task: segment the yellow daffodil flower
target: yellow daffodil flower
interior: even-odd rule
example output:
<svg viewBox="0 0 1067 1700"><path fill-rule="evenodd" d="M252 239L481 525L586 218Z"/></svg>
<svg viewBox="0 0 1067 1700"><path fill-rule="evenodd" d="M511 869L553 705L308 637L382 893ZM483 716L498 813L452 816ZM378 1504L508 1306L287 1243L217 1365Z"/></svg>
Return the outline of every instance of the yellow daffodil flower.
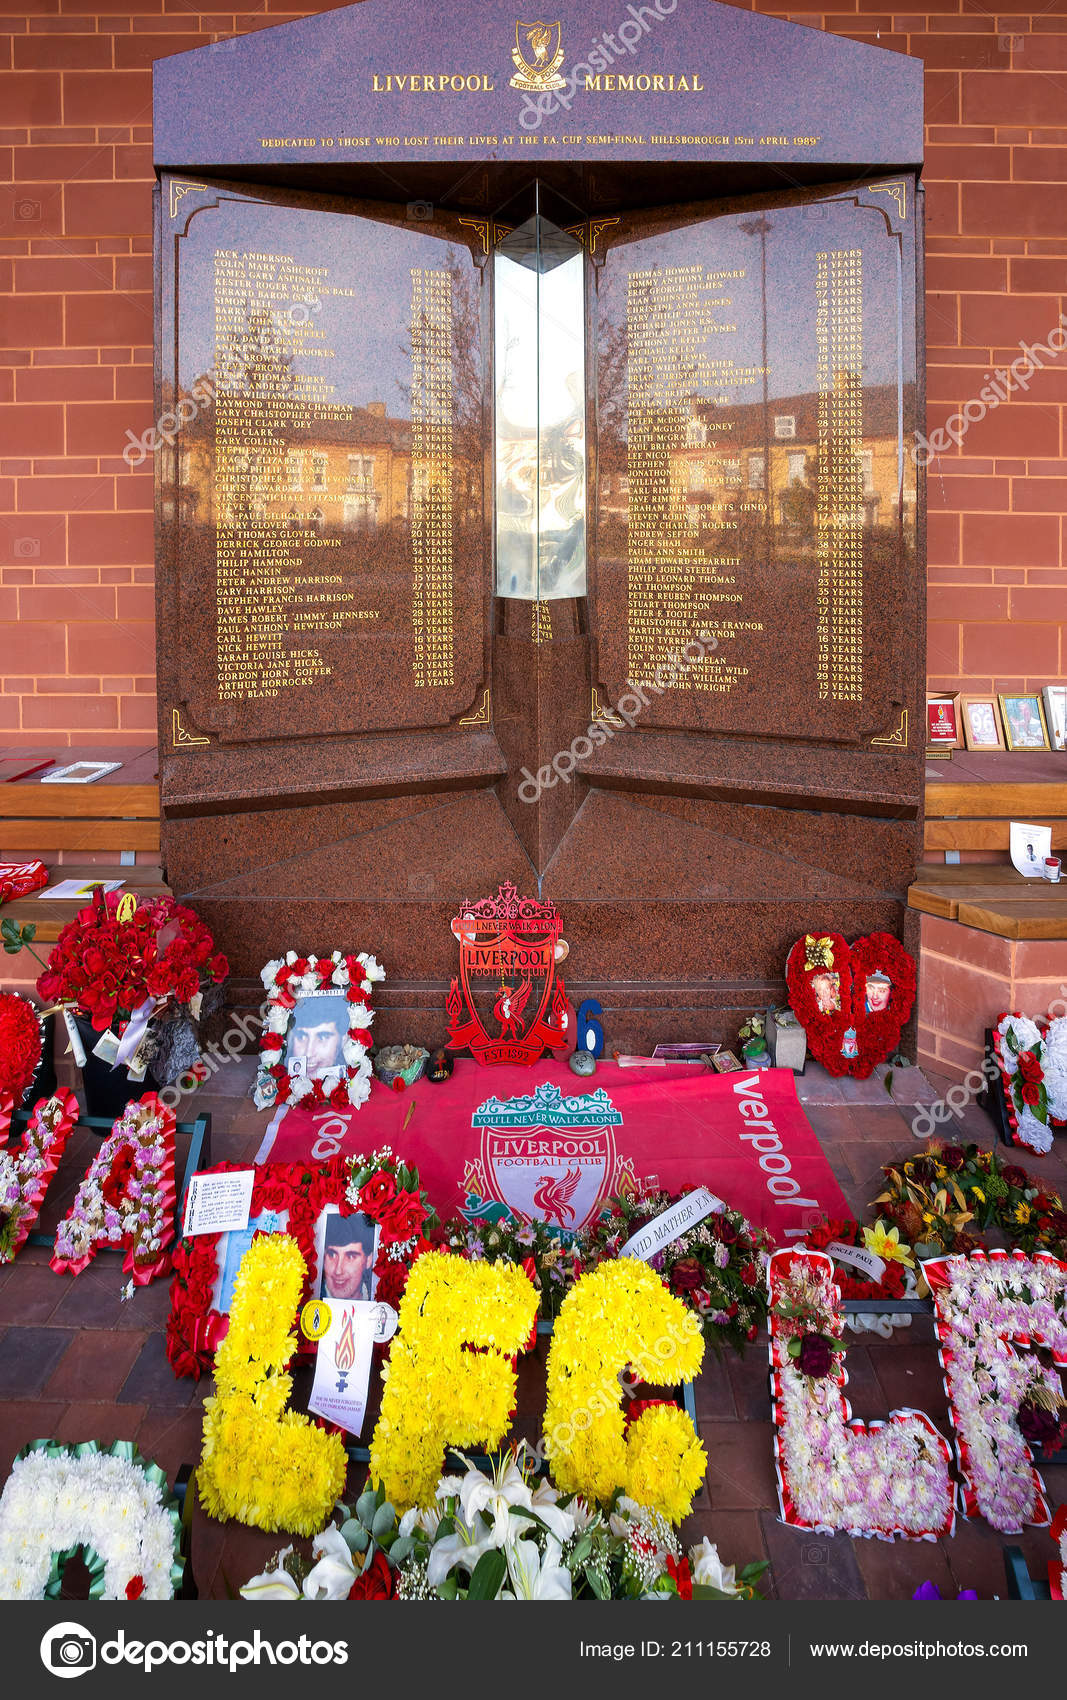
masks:
<svg viewBox="0 0 1067 1700"><path fill-rule="evenodd" d="M875 1255L888 1262L895 1261L910 1267L914 1267L914 1261L909 1246L900 1242L899 1229L895 1226L888 1230L883 1221L879 1219L873 1228L863 1228L863 1239L865 1247Z"/></svg>

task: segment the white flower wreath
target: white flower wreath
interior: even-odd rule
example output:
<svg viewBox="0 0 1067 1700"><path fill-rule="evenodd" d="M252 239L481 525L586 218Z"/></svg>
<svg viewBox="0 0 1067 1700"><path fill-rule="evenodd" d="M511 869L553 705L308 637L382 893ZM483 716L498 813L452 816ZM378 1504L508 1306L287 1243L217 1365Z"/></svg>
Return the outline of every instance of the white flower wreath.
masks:
<svg viewBox="0 0 1067 1700"><path fill-rule="evenodd" d="M366 953L347 954L335 950L329 957L300 956L290 949L283 958L268 961L260 974L268 1002L263 1024L259 1065L253 1096L257 1108L267 1108L277 1104L298 1104L302 1101L327 1102L342 1089L347 1104L357 1108L369 1097L372 1072L367 1039L373 1016L369 998L374 983L385 978L384 971L374 957ZM342 1042L342 1066L332 1066L320 1078L290 1074L283 1063L285 1051L284 1040L298 1002L327 990L345 992L348 1014L348 1031ZM299 963L301 972L292 972Z"/></svg>

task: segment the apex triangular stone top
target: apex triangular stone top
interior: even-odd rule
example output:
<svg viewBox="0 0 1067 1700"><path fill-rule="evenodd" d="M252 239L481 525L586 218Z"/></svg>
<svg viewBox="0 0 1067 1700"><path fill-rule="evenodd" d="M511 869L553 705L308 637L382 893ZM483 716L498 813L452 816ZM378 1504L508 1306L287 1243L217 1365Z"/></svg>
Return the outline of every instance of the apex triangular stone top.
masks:
<svg viewBox="0 0 1067 1700"><path fill-rule="evenodd" d="M853 165L860 171L918 167L922 158L922 63L917 59L708 0L557 0L545 18L519 17L509 0L466 0L462 9L428 5L422 0L367 0L160 60L153 67L156 164L176 169L435 162L650 160L729 161Z"/></svg>

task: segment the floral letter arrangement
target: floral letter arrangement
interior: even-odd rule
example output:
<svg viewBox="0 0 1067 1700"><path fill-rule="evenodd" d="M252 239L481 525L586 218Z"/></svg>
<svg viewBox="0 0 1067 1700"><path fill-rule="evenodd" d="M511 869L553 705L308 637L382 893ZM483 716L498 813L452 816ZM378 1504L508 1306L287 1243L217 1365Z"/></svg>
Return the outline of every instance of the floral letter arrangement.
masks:
<svg viewBox="0 0 1067 1700"><path fill-rule="evenodd" d="M707 1456L688 1416L673 1403L650 1401L633 1410L629 1430L624 1416L619 1373L631 1368L639 1381L671 1386L694 1379L703 1361L704 1345L699 1319L665 1288L659 1275L644 1262L629 1257L605 1264L579 1280L564 1302L553 1332L547 1367L546 1448L558 1487L606 1503L621 1488L630 1499L678 1524L687 1514L704 1477Z"/></svg>
<svg viewBox="0 0 1067 1700"><path fill-rule="evenodd" d="M130 1442L119 1441L104 1451L93 1441L68 1447L39 1439L18 1454L0 1500L0 1598L7 1600L60 1600L64 1565L80 1545L90 1576L90 1599L111 1601L171 1599L182 1575L179 1513L161 1469L145 1460Z"/></svg>
<svg viewBox="0 0 1067 1700"><path fill-rule="evenodd" d="M518 1266L471 1263L442 1250L423 1253L411 1270L399 1312L399 1330L392 1343L380 1414L370 1448L371 1479L383 1486L390 1502L400 1509L432 1505L447 1446L499 1445L509 1429L515 1398L515 1357L528 1343L536 1321L539 1297L524 1270Z"/></svg>
<svg viewBox="0 0 1067 1700"><path fill-rule="evenodd" d="M1064 1596L1064 1588L1067 1583L1067 1504L1058 1508L1051 1523L1050 1534L1057 1543L1059 1557L1055 1560L1049 1561L1048 1570L1051 1596L1055 1600L1063 1602Z"/></svg>
<svg viewBox="0 0 1067 1700"><path fill-rule="evenodd" d="M0 1150L0 1264L10 1262L26 1241L79 1115L79 1107L74 1092L67 1091L35 1105L21 1145L16 1151ZM14 1106L10 1097L0 1099L0 1146L5 1146L9 1137Z"/></svg>
<svg viewBox="0 0 1067 1700"><path fill-rule="evenodd" d="M850 1422L839 1340L842 1330L831 1258L820 1252L785 1250L774 1253L770 1265L771 1328L770 1355L776 1462L782 1520L796 1527L889 1539L898 1536L934 1540L954 1530L954 1490L949 1474L949 1446L925 1414L906 1410L892 1412L887 1423Z"/></svg>
<svg viewBox="0 0 1067 1700"><path fill-rule="evenodd" d="M915 961L891 934L875 933L849 944L837 933L817 937L809 934L797 941L788 954L786 976L790 1006L805 1030L810 1051L832 1075L865 1078L898 1047L901 1031L911 1012L916 992Z"/></svg>
<svg viewBox="0 0 1067 1700"><path fill-rule="evenodd" d="M369 999L373 984L386 976L372 955L335 952L329 957L301 956L290 950L283 959L271 960L260 973L268 1004L261 1041L261 1054L254 1095L257 1108L304 1103L309 1107L326 1104L340 1110L360 1106L370 1095L371 1066L369 1055L372 1015ZM347 1004L346 1030L340 1034L336 1057L320 1070L314 1069L314 1059L295 1059L285 1041L297 1006L304 999L324 1006L335 995ZM302 1064L299 1073L293 1066L296 1060Z"/></svg>
<svg viewBox="0 0 1067 1700"><path fill-rule="evenodd" d="M285 1370L297 1346L296 1334L291 1331L308 1270L297 1242L280 1234L257 1237L242 1259L235 1288L228 1333L217 1351L215 1363L216 1393L205 1401L203 1452L197 1475L199 1497L210 1515L223 1521L231 1517L258 1528L310 1535L321 1529L344 1486L348 1465L343 1440L287 1407L293 1379Z"/></svg>
<svg viewBox="0 0 1067 1700"><path fill-rule="evenodd" d="M374 1266L377 1300L398 1307L411 1263L430 1245L426 1237L437 1225L437 1217L420 1186L418 1170L396 1160L386 1148L368 1159L337 1157L321 1168L302 1164L263 1164L256 1169L250 1208L251 1223L268 1213L285 1218L285 1226L272 1230L289 1235L301 1249L308 1272L301 1302L309 1298L315 1262L317 1220L328 1204L339 1205L342 1216L358 1209L380 1226ZM173 1254L174 1277L167 1329L167 1357L176 1375L199 1376L208 1370L229 1325L228 1316L212 1306L219 1280L221 1234L203 1234L180 1241ZM203 1173L222 1173L244 1165L221 1163Z"/></svg>
<svg viewBox="0 0 1067 1700"><path fill-rule="evenodd" d="M1067 1265L1041 1251L1031 1259L1019 1252L976 1252L964 1257L926 1261L923 1271L934 1296L940 1359L944 1368L960 1468L964 1481L962 1500L968 1517L981 1516L1002 1533L1018 1533L1025 1524L1046 1525L1049 1511L1027 1438L1041 1440L1045 1428L1057 1429L1062 1396L1056 1370L1015 1349L1033 1344L1047 1349L1057 1367L1067 1367Z"/></svg>
<svg viewBox="0 0 1067 1700"><path fill-rule="evenodd" d="M1059 1017L1050 1022L1036 1022L1016 1013L1001 1015L994 1029L993 1042L1013 1141L1043 1154L1052 1146L1053 1126L1067 1124L1067 1017Z"/></svg>
<svg viewBox="0 0 1067 1700"><path fill-rule="evenodd" d="M174 1237L175 1185L174 1171L175 1119L173 1112L150 1092L139 1102L128 1106L103 1142L77 1192L72 1208L57 1229L51 1267L58 1273L81 1274L101 1247L125 1250L124 1270L136 1285L144 1285L170 1269L166 1248Z"/></svg>

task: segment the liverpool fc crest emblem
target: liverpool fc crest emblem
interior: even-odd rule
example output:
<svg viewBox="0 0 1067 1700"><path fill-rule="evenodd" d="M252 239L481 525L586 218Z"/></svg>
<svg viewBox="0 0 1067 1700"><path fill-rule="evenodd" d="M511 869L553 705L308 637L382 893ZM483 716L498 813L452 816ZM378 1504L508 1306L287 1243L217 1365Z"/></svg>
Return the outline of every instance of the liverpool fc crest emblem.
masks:
<svg viewBox="0 0 1067 1700"><path fill-rule="evenodd" d="M460 945L460 977L453 978L447 1002L450 1050L468 1048L481 1064L533 1064L543 1053L566 1043L567 1004L563 980L555 978L555 963L566 955L566 945L560 936L562 921L554 903L520 897L515 886L505 881L495 897L465 904L451 925Z"/></svg>
<svg viewBox="0 0 1067 1700"><path fill-rule="evenodd" d="M564 57L561 41L561 25L559 21L552 23L539 21L531 23L517 22L515 28L515 45L512 50L512 58L517 70L510 80L510 86L524 91L539 92L561 89L566 86L565 79L558 73Z"/></svg>
<svg viewBox="0 0 1067 1700"><path fill-rule="evenodd" d="M621 1174L614 1135L623 1118L605 1091L565 1097L558 1086L542 1082L530 1096L500 1100L494 1097L479 1106L472 1118L472 1127L481 1130L481 1153L469 1176L477 1195L468 1194L466 1214L470 1220L502 1209L509 1216L546 1222L568 1235L596 1218L610 1192L619 1184Z"/></svg>

